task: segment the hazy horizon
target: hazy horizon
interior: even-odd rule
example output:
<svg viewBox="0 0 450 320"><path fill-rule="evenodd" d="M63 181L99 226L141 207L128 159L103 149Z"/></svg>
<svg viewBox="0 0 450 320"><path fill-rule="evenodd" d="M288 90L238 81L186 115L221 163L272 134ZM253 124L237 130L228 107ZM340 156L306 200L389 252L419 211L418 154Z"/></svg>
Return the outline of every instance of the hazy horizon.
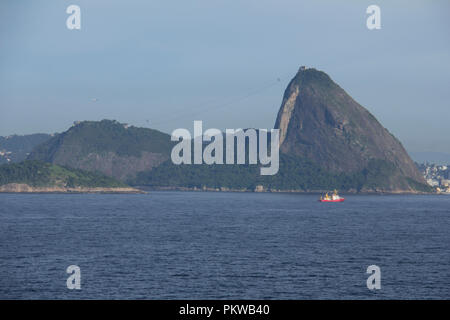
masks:
<svg viewBox="0 0 450 320"><path fill-rule="evenodd" d="M0 3L0 135L62 132L68 129L74 121L111 119L141 127L150 127L168 133L177 128L192 128L193 120L202 120L207 128L272 128L286 87L302 64L324 71L400 140L409 152L450 152L450 137L447 133L448 128L450 92L450 43L448 35L450 23L446 15L450 8L449 1L376 1L318 1L310 2L289 0L273 1L212 1L201 0L189 2L139 1L116 2L79 0L52 2L18 1L7 0ZM381 7L382 30L367 30L365 9L373 3ZM66 9L71 3L81 7L81 30L68 30L65 23L68 16Z"/></svg>

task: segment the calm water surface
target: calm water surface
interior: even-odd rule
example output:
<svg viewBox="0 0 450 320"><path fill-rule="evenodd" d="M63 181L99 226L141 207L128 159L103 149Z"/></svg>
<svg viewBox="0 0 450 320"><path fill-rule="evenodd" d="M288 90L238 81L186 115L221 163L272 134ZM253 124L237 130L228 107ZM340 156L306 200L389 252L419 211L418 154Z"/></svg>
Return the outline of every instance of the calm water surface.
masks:
<svg viewBox="0 0 450 320"><path fill-rule="evenodd" d="M0 299L119 299L392 299L450 299L450 196L348 196L345 203L319 204L313 195L243 193L176 192L153 192L143 195L0 194ZM366 267L373 264L381 268L382 289L374 292L366 288ZM67 290L66 285L66 267L74 264L81 268L82 290Z"/></svg>

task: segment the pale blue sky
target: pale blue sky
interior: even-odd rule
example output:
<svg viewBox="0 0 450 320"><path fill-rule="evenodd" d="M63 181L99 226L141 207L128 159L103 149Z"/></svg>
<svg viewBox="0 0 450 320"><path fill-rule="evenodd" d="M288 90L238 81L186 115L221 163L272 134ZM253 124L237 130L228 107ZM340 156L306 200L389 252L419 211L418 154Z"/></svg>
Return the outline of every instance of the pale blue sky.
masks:
<svg viewBox="0 0 450 320"><path fill-rule="evenodd" d="M377 117L381 123L399 138L410 151L450 151L450 1L380 1L218 0L159 0L139 1L73 0L69 1L1 0L0 5L0 135L64 131L76 120L114 119L139 126L150 126L166 132L182 127L192 130L193 120L203 120L205 128L273 127L285 87L301 64L325 71L351 95ZM369 31L366 27L366 7L374 3L381 7L382 30ZM82 18L81 30L68 30L65 23L68 16L65 11L70 4L80 5Z"/></svg>

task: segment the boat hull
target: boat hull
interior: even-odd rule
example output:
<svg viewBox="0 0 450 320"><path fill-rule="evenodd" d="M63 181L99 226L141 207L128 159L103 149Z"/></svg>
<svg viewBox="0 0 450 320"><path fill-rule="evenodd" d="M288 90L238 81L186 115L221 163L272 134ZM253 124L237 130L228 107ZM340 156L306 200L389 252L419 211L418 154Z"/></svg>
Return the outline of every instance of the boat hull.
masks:
<svg viewBox="0 0 450 320"><path fill-rule="evenodd" d="M331 200L327 200L323 199L317 201L321 202L342 202L346 199L342 198L341 199Z"/></svg>

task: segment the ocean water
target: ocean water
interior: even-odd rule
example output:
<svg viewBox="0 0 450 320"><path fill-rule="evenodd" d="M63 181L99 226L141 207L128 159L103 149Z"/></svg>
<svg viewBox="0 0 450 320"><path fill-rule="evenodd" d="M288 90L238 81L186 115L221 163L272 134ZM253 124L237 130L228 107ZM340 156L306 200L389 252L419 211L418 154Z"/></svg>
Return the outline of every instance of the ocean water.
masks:
<svg viewBox="0 0 450 320"><path fill-rule="evenodd" d="M144 195L40 194L0 194L0 299L450 299L450 197L413 195L383 196L349 195L344 203L318 203L315 195L248 193L179 192L152 192ZM81 270L81 290L69 290L66 286L68 265L78 265ZM368 265L378 265L381 270L381 290L369 290L366 285Z"/></svg>

